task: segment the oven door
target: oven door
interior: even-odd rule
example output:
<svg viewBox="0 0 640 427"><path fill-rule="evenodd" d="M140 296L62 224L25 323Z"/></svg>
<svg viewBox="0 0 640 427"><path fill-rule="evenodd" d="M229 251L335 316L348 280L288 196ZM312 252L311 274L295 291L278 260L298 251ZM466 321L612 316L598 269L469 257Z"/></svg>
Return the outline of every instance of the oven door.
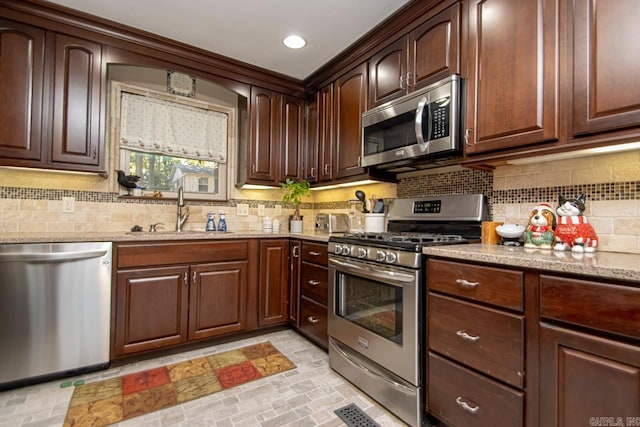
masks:
<svg viewBox="0 0 640 427"><path fill-rule="evenodd" d="M328 332L330 336L415 386L419 385L418 345L421 327L421 321L418 313L420 270L416 270L330 255L329 260L329 285Z"/></svg>

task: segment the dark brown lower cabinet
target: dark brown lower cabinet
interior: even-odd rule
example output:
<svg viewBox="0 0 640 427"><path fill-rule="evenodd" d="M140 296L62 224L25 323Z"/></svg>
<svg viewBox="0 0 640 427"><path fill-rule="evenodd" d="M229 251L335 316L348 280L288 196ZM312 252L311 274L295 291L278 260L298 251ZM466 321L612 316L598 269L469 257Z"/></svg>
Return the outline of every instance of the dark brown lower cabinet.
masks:
<svg viewBox="0 0 640 427"><path fill-rule="evenodd" d="M119 357L181 344L192 341L221 336L255 329L257 325L257 274L254 265L258 247L253 241L239 240L238 241L165 243L155 242L145 244L129 243L117 245L117 270L115 276L115 301L112 357Z"/></svg>
<svg viewBox="0 0 640 427"><path fill-rule="evenodd" d="M289 318L288 308L289 286L288 274L289 268L289 243L288 239L278 239L274 240L264 240L260 241L259 299L258 327L270 326L280 324L285 324Z"/></svg>
<svg viewBox="0 0 640 427"><path fill-rule="evenodd" d="M618 341L543 323L541 327L540 372L540 425L546 426L571 427L601 425L619 425L624 426L640 424L640 347L631 345Z"/></svg>
<svg viewBox="0 0 640 427"><path fill-rule="evenodd" d="M187 338L188 304L188 284L189 266L173 266L127 270L118 272L116 282L116 315L114 356L118 356L156 349L185 342Z"/></svg>

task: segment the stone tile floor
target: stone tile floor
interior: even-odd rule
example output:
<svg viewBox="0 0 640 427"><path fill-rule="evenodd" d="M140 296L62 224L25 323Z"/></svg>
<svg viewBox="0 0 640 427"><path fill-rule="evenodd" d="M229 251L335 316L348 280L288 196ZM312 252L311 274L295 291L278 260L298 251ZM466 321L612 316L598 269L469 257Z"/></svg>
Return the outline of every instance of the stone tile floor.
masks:
<svg viewBox="0 0 640 427"><path fill-rule="evenodd" d="M0 427L57 427L62 426L74 387L61 388L60 384L64 381L81 379L90 382L131 373L212 354L268 340L296 365L296 369L239 386L179 405L119 423L120 427L131 426L231 427L244 426L282 427L287 426L304 427L308 426L337 427L346 425L332 412L353 402L383 427L406 426L402 422L330 369L326 353L292 330L286 330L200 349L138 362L102 371L7 391L0 393Z"/></svg>

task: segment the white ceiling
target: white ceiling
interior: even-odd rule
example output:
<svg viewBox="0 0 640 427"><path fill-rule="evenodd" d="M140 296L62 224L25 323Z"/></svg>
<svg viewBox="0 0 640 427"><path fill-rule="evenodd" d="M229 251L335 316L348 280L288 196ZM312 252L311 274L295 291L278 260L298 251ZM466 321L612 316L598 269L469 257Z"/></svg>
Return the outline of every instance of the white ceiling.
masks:
<svg viewBox="0 0 640 427"><path fill-rule="evenodd" d="M76 0L48 0L55 3L150 32L299 79L307 77L405 4L411 0ZM291 33L297 33L307 40L307 46L298 50L287 49L282 43L282 39Z"/></svg>

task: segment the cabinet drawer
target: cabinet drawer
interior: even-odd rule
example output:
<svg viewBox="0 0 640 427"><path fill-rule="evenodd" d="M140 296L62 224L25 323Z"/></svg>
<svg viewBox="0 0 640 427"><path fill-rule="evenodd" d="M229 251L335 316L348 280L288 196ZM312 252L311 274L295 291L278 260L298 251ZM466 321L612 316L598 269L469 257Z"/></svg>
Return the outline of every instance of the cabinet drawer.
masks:
<svg viewBox="0 0 640 427"><path fill-rule="evenodd" d="M301 257L302 261L312 262L323 265L328 265L328 244L323 244L307 242L303 241L301 247L302 252Z"/></svg>
<svg viewBox="0 0 640 427"><path fill-rule="evenodd" d="M305 297L301 297L300 331L321 345L326 348L328 345L327 320L327 307Z"/></svg>
<svg viewBox="0 0 640 427"><path fill-rule="evenodd" d="M449 425L462 426L502 426L515 427L523 425L524 403L523 392L516 391L446 360L429 352L427 384L428 382L427 407L428 412L434 415Z"/></svg>
<svg viewBox="0 0 640 427"><path fill-rule="evenodd" d="M302 263L301 282L301 292L303 296L306 296L317 301L318 302L326 305L328 298L328 269L324 267L304 262Z"/></svg>
<svg viewBox="0 0 640 427"><path fill-rule="evenodd" d="M435 290L452 295L511 309L523 311L523 283L524 273L520 271L515 271L484 266L470 265L462 263L437 260L428 260L428 286L430 290Z"/></svg>
<svg viewBox="0 0 640 427"><path fill-rule="evenodd" d="M209 262L247 260L249 252L247 239L236 241L202 242L158 243L150 243L146 242L117 245L117 262L118 268L139 267L182 264L204 263Z"/></svg>
<svg viewBox="0 0 640 427"><path fill-rule="evenodd" d="M640 288L590 281L541 275L540 281L541 297L541 316L616 334L640 340Z"/></svg>
<svg viewBox="0 0 640 427"><path fill-rule="evenodd" d="M524 340L524 317L507 313L442 296L430 294L428 310L428 343L429 349L439 353L517 387L523 388Z"/></svg>

